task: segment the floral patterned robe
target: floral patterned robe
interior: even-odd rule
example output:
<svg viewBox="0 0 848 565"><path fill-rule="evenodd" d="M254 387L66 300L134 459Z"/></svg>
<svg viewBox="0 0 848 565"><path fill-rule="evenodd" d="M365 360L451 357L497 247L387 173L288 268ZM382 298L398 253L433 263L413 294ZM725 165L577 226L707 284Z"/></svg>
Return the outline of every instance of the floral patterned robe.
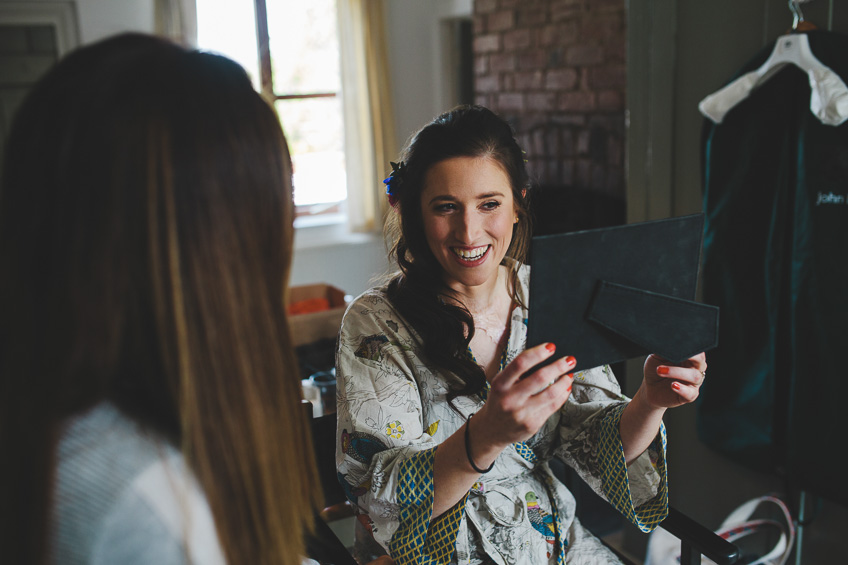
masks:
<svg viewBox="0 0 848 565"><path fill-rule="evenodd" d="M339 479L357 510L367 515L373 537L402 565L410 563L468 563L529 564L552 563L606 564L620 561L575 519L575 498L553 475L546 461L556 456L575 469L586 482L645 532L654 528L667 515L667 486L665 468L665 430L663 426L650 449L626 467L618 428L620 416L627 402L607 365L577 373L570 399L530 440L509 446L498 458L491 472L481 476L470 492L451 509L430 524L433 496L433 467L435 447L463 426L468 416L482 408L486 394L447 401L448 386L445 378L429 366L417 334L399 315L381 289L371 289L349 305L342 324L337 357L338 422L336 456ZM527 311L517 306L512 314L506 356L508 363L525 348ZM521 300L527 305L529 267L521 266L519 272Z"/></svg>

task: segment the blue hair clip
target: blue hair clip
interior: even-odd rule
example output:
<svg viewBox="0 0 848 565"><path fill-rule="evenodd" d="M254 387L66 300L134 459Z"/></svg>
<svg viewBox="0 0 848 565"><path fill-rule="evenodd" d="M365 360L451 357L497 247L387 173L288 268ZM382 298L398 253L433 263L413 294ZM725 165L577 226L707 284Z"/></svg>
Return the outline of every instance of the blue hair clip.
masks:
<svg viewBox="0 0 848 565"><path fill-rule="evenodd" d="M406 164L401 160L399 163L391 162L392 172L389 177L383 180L383 182L386 186L386 194L393 197L398 197L397 191L403 183L404 177L406 170Z"/></svg>
<svg viewBox="0 0 848 565"><path fill-rule="evenodd" d="M389 177L388 177L382 181L386 186L386 193L388 197L390 205L393 206L397 203L398 197L398 191L402 185L406 171L406 164L401 160L400 163L390 162L393 170Z"/></svg>

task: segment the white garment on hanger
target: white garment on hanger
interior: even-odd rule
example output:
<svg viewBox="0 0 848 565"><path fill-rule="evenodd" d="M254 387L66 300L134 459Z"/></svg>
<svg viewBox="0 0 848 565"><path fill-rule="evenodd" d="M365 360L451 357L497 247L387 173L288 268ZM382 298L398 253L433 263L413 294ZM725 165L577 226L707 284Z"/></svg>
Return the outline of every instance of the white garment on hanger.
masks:
<svg viewBox="0 0 848 565"><path fill-rule="evenodd" d="M848 87L836 73L824 65L812 53L806 33L780 36L772 53L766 62L756 70L743 75L718 91L704 98L698 106L701 113L716 123L721 123L726 113L749 96L751 92L787 64L793 64L806 72L811 89L810 107L813 114L825 125L837 126L848 120Z"/></svg>

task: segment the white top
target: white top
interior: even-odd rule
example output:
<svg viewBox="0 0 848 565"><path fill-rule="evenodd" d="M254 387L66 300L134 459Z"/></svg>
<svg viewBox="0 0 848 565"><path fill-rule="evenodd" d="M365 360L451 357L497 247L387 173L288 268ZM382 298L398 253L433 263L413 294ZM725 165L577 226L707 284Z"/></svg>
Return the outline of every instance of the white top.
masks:
<svg viewBox="0 0 848 565"><path fill-rule="evenodd" d="M53 528L49 539L51 562L66 565L153 565L190 564L223 565L225 561L207 500L178 450L163 439L139 426L110 403L101 403L85 413L70 420L63 431L58 445L53 514Z"/></svg>

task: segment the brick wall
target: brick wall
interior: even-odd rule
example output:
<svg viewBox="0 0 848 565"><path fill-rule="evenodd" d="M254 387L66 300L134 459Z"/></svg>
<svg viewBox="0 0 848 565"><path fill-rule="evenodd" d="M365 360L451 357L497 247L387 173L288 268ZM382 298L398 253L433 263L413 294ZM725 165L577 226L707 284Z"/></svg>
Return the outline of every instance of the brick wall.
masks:
<svg viewBox="0 0 848 565"><path fill-rule="evenodd" d="M626 23L625 0L474 0L475 101L499 113L515 127L519 141L526 152L531 177L536 184L570 187L624 199L625 88L626 84Z"/></svg>

